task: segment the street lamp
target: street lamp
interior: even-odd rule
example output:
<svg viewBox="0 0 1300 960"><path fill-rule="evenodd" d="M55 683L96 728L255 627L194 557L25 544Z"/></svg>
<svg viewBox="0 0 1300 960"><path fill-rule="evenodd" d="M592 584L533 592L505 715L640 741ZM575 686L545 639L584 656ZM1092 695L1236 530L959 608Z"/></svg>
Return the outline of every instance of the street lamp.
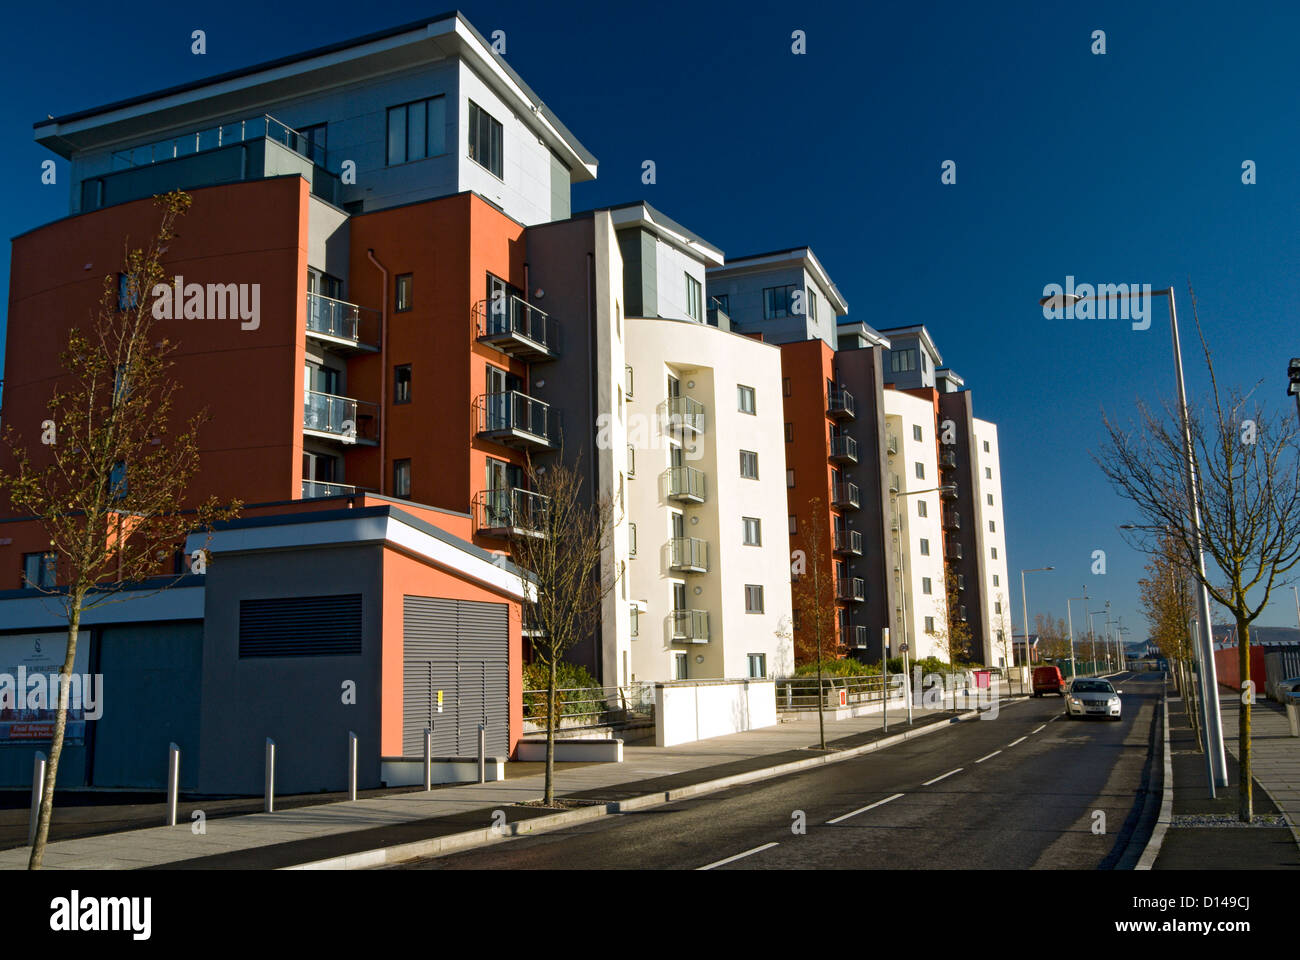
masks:
<svg viewBox="0 0 1300 960"><path fill-rule="evenodd" d="M1040 298L1040 306L1058 308L1087 300L1106 301L1146 296L1167 296L1168 303L1179 412L1182 432L1184 480L1189 507L1192 548L1198 576L1199 650L1204 680L1202 691L1205 698L1204 711L1208 721L1207 752L1211 798L1215 795L1215 785L1224 786L1228 785L1220 708L1217 691L1217 672L1214 655L1208 590L1205 585L1206 573L1202 547L1202 527L1196 479L1196 465L1192 445L1176 311L1174 288L1149 291L1139 290L1086 297L1074 294ZM1300 394L1296 402L1300 411ZM1300 373L1300 365L1292 364Z"/></svg>
<svg viewBox="0 0 1300 960"><path fill-rule="evenodd" d="M1289 362L1287 371L1288 375L1288 383L1287 394L1295 396L1296 400L1298 417L1300 414L1300 358L1292 358Z"/></svg>
<svg viewBox="0 0 1300 960"><path fill-rule="evenodd" d="M1070 645L1071 657L1071 680L1077 675L1077 671L1075 649L1075 643L1072 624L1072 613L1070 604L1072 600L1084 600L1086 610L1086 597L1082 598L1067 598L1067 617Z"/></svg>
<svg viewBox="0 0 1300 960"><path fill-rule="evenodd" d="M1025 582L1025 574L1029 572L1042 572L1055 570L1053 565L1040 568L1023 569L1020 571L1022 586L1022 610L1026 651L1025 664L1025 669L1028 670L1031 658L1030 651L1029 630L1027 616L1027 602ZM1022 675L1021 690L1022 696L1024 691L1024 680Z"/></svg>
<svg viewBox="0 0 1300 960"><path fill-rule="evenodd" d="M907 706L907 721L910 726L913 722L913 695L910 687L909 668L909 648L907 631L906 572L906 551L900 543L900 583L902 618L902 637L900 648L903 655L905 697ZM957 487L953 484L945 484L933 488L911 491L892 492L890 501L908 496L943 491L954 491ZM887 659L886 652L882 647L882 685L887 677ZM887 719L888 699L887 694L884 699L885 729L887 729ZM946 581L945 577L944 600L947 607ZM902 525L900 521L900 541L903 536Z"/></svg>

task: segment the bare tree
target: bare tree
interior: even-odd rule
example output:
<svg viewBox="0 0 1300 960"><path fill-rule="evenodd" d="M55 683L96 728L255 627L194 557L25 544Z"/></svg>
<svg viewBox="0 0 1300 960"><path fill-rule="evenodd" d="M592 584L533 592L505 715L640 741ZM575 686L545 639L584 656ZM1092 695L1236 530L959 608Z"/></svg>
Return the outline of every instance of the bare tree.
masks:
<svg viewBox="0 0 1300 960"><path fill-rule="evenodd" d="M1266 609L1274 588L1288 582L1287 575L1300 561L1300 472L1297 468L1297 433L1289 417L1272 417L1251 392L1219 387L1210 351L1200 327L1193 293L1193 311L1209 378L1209 401L1189 410L1186 428L1196 465L1194 476L1202 517L1202 544L1223 580L1219 584L1211 573L1202 573L1197 559L1185 478L1184 427L1179 416L1167 406L1159 411L1138 403L1139 428L1125 429L1104 416L1107 437L1096 461L1119 494L1132 501L1140 515L1136 544L1147 553L1156 553L1160 536L1172 537L1176 563L1188 576L1203 583L1211 598L1228 611L1236 625L1240 674L1244 689L1249 681L1250 624ZM1239 818L1249 823L1253 816L1251 750L1252 703L1243 695L1239 728Z"/></svg>
<svg viewBox="0 0 1300 960"><path fill-rule="evenodd" d="M837 636L838 618L836 604L836 589L829 547L822 522L826 515L822 510L823 502L820 497L812 497L808 502L810 520L803 528L803 556L795 556L791 571L798 577L793 586L792 599L799 618L796 634L796 655L806 663L812 660L816 665L820 749L826 750L824 716L823 663L828 657L837 658L842 654L842 645Z"/></svg>
<svg viewBox="0 0 1300 960"><path fill-rule="evenodd" d="M500 510L508 511L509 549L513 560L520 569L526 595L524 603L524 619L537 631L530 641L534 657L548 668L547 727L544 804L554 806L554 747L558 722L557 666L569 649L598 632L603 604L621 575L612 562L613 529L622 514L622 505L607 497L585 495L580 459L571 466L564 462L562 452L543 467L529 461L527 473L533 497L502 503Z"/></svg>
<svg viewBox="0 0 1300 960"><path fill-rule="evenodd" d="M1165 532L1154 539L1154 551L1146 566L1148 576L1139 580L1139 595L1150 630L1150 638L1169 662L1189 719L1200 740L1199 715L1194 707L1190 665L1193 660L1193 642L1189 625L1194 611L1191 579L1184 566L1178 562L1177 545L1171 535Z"/></svg>
<svg viewBox="0 0 1300 960"><path fill-rule="evenodd" d="M82 617L90 608L140 595L141 581L173 571L170 562L187 534L233 515L239 503L221 507L214 498L192 510L182 510L187 486L199 467L197 432L207 413L194 415L178 434L169 435L174 396L180 384L168 376L174 345L154 334L153 289L165 276L161 258L178 218L190 205L189 195L177 191L156 199L163 213L158 231L148 247L125 250L122 289L113 275L105 277L101 301L87 328L72 328L61 359L64 372L47 404L48 418L39 425L40 442L27 442L10 423L4 435L12 457L13 469L0 471L0 484L15 509L32 514L49 539L57 588L28 583L55 598L68 625L65 658L60 672L58 705L29 869L40 869L47 842L56 779L66 732L70 686ZM145 594L171 586L173 580L148 585Z"/></svg>
<svg viewBox="0 0 1300 960"><path fill-rule="evenodd" d="M945 595L935 601L936 614L933 634L939 641L941 650L951 666L955 668L960 664L969 660L973 637L971 626L962 613L955 565L948 564L945 568Z"/></svg>

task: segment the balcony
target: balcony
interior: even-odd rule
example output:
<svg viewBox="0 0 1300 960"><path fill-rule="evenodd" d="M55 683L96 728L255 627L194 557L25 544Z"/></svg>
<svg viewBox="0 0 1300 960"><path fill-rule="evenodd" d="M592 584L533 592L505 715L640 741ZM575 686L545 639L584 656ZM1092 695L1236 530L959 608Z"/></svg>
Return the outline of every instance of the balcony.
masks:
<svg viewBox="0 0 1300 960"><path fill-rule="evenodd" d="M858 486L854 483L842 481L832 482L831 504L835 507L857 509L860 504Z"/></svg>
<svg viewBox="0 0 1300 960"><path fill-rule="evenodd" d="M958 610L958 616L959 620L964 622L968 620L967 611L965 605L959 605Z"/></svg>
<svg viewBox="0 0 1300 960"><path fill-rule="evenodd" d="M955 500L958 496L957 484L950 484L940 488L940 496L945 499Z"/></svg>
<svg viewBox="0 0 1300 960"><path fill-rule="evenodd" d="M303 430L306 435L335 440L347 444L377 445L379 409L377 405L347 397L307 390L304 401Z"/></svg>
<svg viewBox="0 0 1300 960"><path fill-rule="evenodd" d="M673 571L693 573L703 573L708 571L708 542L698 538L681 537L672 539L669 544L670 554L669 566Z"/></svg>
<svg viewBox="0 0 1300 960"><path fill-rule="evenodd" d="M944 512L943 521L943 525L944 529L957 530L961 528L960 516L959 512L954 510Z"/></svg>
<svg viewBox="0 0 1300 960"><path fill-rule="evenodd" d="M843 529L834 529L834 554L843 556L845 555L858 556L862 554L862 535L859 531Z"/></svg>
<svg viewBox="0 0 1300 960"><path fill-rule="evenodd" d="M834 419L855 420L855 399L850 392L842 388L832 389L828 392L827 414Z"/></svg>
<svg viewBox="0 0 1300 960"><path fill-rule="evenodd" d="M865 626L850 626L847 640L849 647L856 649L866 649L868 640L868 628Z"/></svg>
<svg viewBox="0 0 1300 960"><path fill-rule="evenodd" d="M956 583L958 591L963 591L966 589L965 578L961 573L956 576Z"/></svg>
<svg viewBox="0 0 1300 960"><path fill-rule="evenodd" d="M667 498L675 501L701 503L706 500L706 475L700 469L684 466L673 466L667 472Z"/></svg>
<svg viewBox="0 0 1300 960"><path fill-rule="evenodd" d="M953 560L959 560L963 558L962 544L959 542L950 542L946 545L945 554L948 559Z"/></svg>
<svg viewBox="0 0 1300 960"><path fill-rule="evenodd" d="M555 445L550 405L517 391L480 395L475 402L478 436L515 448L537 450L552 449Z"/></svg>
<svg viewBox="0 0 1300 960"><path fill-rule="evenodd" d="M939 457L939 463L941 468L946 469L955 469L957 465L956 451L950 446L946 446L941 451Z"/></svg>
<svg viewBox="0 0 1300 960"><path fill-rule="evenodd" d="M672 642L705 643L710 641L708 612L704 610L686 609L670 611L669 622Z"/></svg>
<svg viewBox="0 0 1300 960"><path fill-rule="evenodd" d="M308 293L307 298L307 336L343 353L373 353L379 349L379 311L316 293Z"/></svg>
<svg viewBox="0 0 1300 960"><path fill-rule="evenodd" d="M899 474L895 473L889 473L889 491L892 493L898 493L901 487Z"/></svg>
<svg viewBox="0 0 1300 960"><path fill-rule="evenodd" d="M503 537L518 536L545 536L546 511L550 498L519 488L506 488L481 491L474 497L474 509L476 528L480 534Z"/></svg>
<svg viewBox="0 0 1300 960"><path fill-rule="evenodd" d="M301 495L302 499L308 499L330 497L357 493L357 487L345 484L312 480L303 480L301 486L302 491Z"/></svg>
<svg viewBox="0 0 1300 960"><path fill-rule="evenodd" d="M534 362L552 359L558 356L559 342L559 327L547 314L513 294L508 299L479 301L473 309L477 340L519 360Z"/></svg>
<svg viewBox="0 0 1300 960"><path fill-rule="evenodd" d="M838 578L836 582L836 601L859 603L865 601L865 583L863 578L851 577L849 578Z"/></svg>
<svg viewBox="0 0 1300 960"><path fill-rule="evenodd" d="M670 428L689 430L696 434L703 433L705 424L705 406L690 397L669 397L667 405L668 424Z"/></svg>
<svg viewBox="0 0 1300 960"><path fill-rule="evenodd" d="M898 439L896 435L892 433L887 433L886 440L886 453L891 456L898 454Z"/></svg>
<svg viewBox="0 0 1300 960"><path fill-rule="evenodd" d="M858 445L855 438L845 435L839 435L830 437L830 461L838 463L858 463Z"/></svg>

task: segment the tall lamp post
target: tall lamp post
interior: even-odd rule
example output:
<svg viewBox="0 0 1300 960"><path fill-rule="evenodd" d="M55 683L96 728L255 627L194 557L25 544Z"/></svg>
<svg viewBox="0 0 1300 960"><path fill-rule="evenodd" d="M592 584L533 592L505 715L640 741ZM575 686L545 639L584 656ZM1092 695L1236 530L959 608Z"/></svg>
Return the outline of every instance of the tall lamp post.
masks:
<svg viewBox="0 0 1300 960"><path fill-rule="evenodd" d="M1022 590L1022 621L1024 625L1025 651L1025 670L1029 669L1031 657L1030 650L1029 631L1027 615L1027 601L1025 581L1025 575L1030 572L1042 572L1055 570L1053 565L1040 568L1024 569L1020 570ZM1021 690L1022 696L1024 691L1024 683L1022 674Z"/></svg>
<svg viewBox="0 0 1300 960"><path fill-rule="evenodd" d="M1071 601L1083 599L1086 607L1086 598L1067 598L1067 617L1071 657L1071 680L1077 675L1077 670L1075 652L1075 641L1073 631L1072 620Z"/></svg>
<svg viewBox="0 0 1300 960"><path fill-rule="evenodd" d="M1192 551L1198 574L1197 606L1199 617L1198 650L1203 678L1202 694L1205 699L1203 708L1207 721L1207 751L1211 798L1215 793L1215 785L1224 786L1228 784L1221 715L1217 689L1217 670L1214 655L1208 590L1205 585L1206 571L1202 546L1202 526L1199 499L1197 493L1196 464L1192 445L1176 311L1174 289L1170 287L1145 293L1141 290L1085 297L1077 294L1065 294L1039 299L1042 307L1060 308L1087 300L1109 302L1116 299L1129 299L1146 295L1166 297L1168 302L1178 404L1182 435L1184 480L1188 502ZM1300 412L1300 393L1296 402Z"/></svg>
<svg viewBox="0 0 1300 960"><path fill-rule="evenodd" d="M910 686L909 667L909 649L907 630L907 603L906 544L900 542L900 584L902 619L902 637L900 645L904 663L904 688L907 707L907 721L910 726L913 722L913 694ZM894 492L891 497L891 502L909 496L956 489L954 484L947 484L921 490ZM885 657L882 672L882 685L887 677L887 657ZM900 516L899 538L902 542L905 533ZM947 584L945 575L944 597L946 610L947 600L946 588ZM887 714L887 695L884 704L884 709ZM897 507L894 503L894 511L897 516Z"/></svg>

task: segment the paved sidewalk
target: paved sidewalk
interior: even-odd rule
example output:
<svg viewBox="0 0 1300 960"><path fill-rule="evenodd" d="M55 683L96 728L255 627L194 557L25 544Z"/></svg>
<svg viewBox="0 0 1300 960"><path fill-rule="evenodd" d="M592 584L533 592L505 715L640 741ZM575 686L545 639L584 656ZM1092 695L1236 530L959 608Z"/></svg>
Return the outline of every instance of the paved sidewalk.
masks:
<svg viewBox="0 0 1300 960"><path fill-rule="evenodd" d="M516 805L541 798L544 782L541 774L484 784L461 785L281 811L207 820L205 834L194 835L189 822L52 843L47 846L44 864L47 869L232 868L276 868L492 826L494 811L500 810L507 824L554 815L556 811ZM593 764L557 771L557 796L597 803L623 800L820 756L816 713L772 727L666 748L627 746L622 764ZM880 714L827 722L827 744L841 751L883 738ZM25 869L29 849L25 847L0 852L0 869ZM915 727L944 722L951 712L915 709ZM889 736L907 730L901 707L895 716L891 710Z"/></svg>

